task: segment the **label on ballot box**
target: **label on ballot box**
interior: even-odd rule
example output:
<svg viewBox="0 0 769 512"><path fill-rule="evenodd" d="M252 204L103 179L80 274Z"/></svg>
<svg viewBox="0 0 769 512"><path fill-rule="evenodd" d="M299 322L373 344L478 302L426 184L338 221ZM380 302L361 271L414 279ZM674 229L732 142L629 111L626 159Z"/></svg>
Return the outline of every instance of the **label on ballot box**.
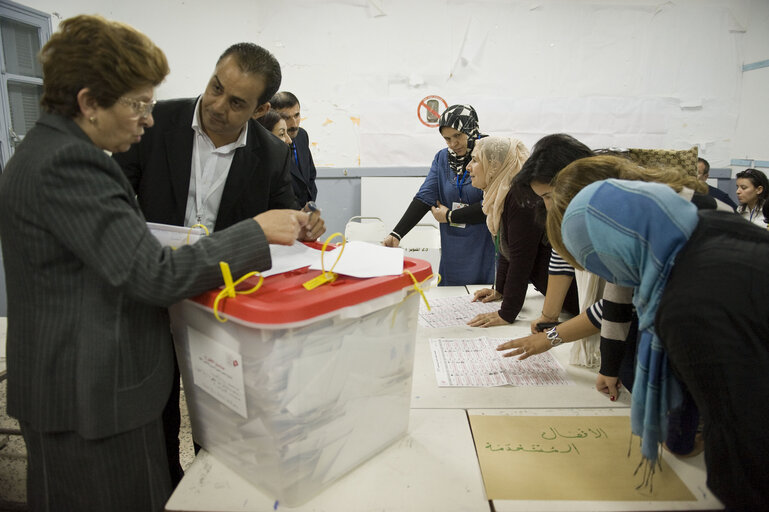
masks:
<svg viewBox="0 0 769 512"><path fill-rule="evenodd" d="M421 296L414 290L412 278L405 274L364 279L340 275L336 281L308 290L301 285L321 272L305 268L265 278L263 286L252 294L223 299L218 304L219 315L229 320L221 324L214 316L212 308L218 289L173 306L171 311L176 349L195 440L214 456L273 498L290 506L298 506L399 438L407 431L418 307ZM428 262L405 257L404 266L420 282L432 274ZM246 280L244 288L255 285Z"/></svg>

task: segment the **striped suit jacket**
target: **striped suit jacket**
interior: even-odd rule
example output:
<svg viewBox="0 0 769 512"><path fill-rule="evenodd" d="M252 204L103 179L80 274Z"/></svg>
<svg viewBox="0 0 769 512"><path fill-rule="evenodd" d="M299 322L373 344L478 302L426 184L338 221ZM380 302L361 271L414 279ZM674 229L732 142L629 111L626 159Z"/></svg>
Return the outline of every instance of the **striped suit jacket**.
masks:
<svg viewBox="0 0 769 512"><path fill-rule="evenodd" d="M45 113L26 136L0 178L0 226L8 295L7 363L8 371L8 413L42 432L75 431L92 440L136 428L159 417L170 393L173 370L173 348L166 306L222 284L218 261L227 260L234 274L271 267L268 243L259 225L250 219L175 251L162 245L149 233L132 188L118 164L90 141L86 134L69 118Z"/></svg>

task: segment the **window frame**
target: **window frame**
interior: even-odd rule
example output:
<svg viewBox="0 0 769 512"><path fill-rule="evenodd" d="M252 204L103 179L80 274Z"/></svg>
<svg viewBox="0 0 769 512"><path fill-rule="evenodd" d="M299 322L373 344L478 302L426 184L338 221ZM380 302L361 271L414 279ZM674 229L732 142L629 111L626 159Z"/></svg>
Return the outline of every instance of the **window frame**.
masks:
<svg viewBox="0 0 769 512"><path fill-rule="evenodd" d="M39 78L13 74L7 72L2 47L2 33L0 33L0 170L4 168L7 162L13 154L14 149L11 139L11 128L10 99L8 93L8 83L13 83L31 85L42 85L43 79ZM51 15L8 0L0 0L0 17L29 25L37 28L41 49L50 38L52 31Z"/></svg>

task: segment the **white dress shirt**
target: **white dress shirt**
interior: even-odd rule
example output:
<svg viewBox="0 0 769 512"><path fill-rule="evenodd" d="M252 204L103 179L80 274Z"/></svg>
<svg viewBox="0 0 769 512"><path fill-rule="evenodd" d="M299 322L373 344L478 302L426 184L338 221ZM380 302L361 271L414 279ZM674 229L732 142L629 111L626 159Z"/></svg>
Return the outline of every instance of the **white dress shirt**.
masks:
<svg viewBox="0 0 769 512"><path fill-rule="evenodd" d="M242 130L238 138L235 142L216 148L212 141L204 132L200 123L199 111L201 100L198 98L191 126L195 133L193 147L190 182L185 213L185 226L204 225L209 231L213 232L226 180L236 149L246 145L248 130L248 123Z"/></svg>

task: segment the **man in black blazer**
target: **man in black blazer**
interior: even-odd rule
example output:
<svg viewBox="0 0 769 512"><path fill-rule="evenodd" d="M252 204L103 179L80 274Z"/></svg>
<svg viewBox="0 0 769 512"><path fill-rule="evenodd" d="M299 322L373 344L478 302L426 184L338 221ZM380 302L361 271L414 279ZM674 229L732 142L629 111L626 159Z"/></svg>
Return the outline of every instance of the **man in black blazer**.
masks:
<svg viewBox="0 0 769 512"><path fill-rule="evenodd" d="M293 164L291 168L292 183L295 194L299 202L303 204L308 201L315 201L317 196L317 188L315 182L317 173L309 147L309 138L306 130L300 127L300 104L298 98L289 91L281 91L274 95L270 100L271 107L279 112L286 121L288 134L292 140L291 149Z"/></svg>
<svg viewBox="0 0 769 512"><path fill-rule="evenodd" d="M707 181L709 174L710 165L708 161L700 157L697 163L698 179L706 183L708 186L708 194L712 197L721 201L730 206L734 210L736 210L737 206L727 193L719 189L708 184Z"/></svg>
<svg viewBox="0 0 769 512"><path fill-rule="evenodd" d="M266 50L252 43L238 43L227 49L219 59L204 93L201 97L158 102L153 112L155 126L147 129L144 137L127 152L114 155L134 189L146 221L177 225L204 225L211 231L217 231L271 209L300 208L291 188L290 168L291 162L288 147L254 120L270 110L269 99L279 87L281 78L279 62ZM175 386L164 412L164 425L172 482L176 486L183 474L179 461L179 380L177 367ZM325 230L320 214L314 214L300 236L300 240L316 240Z"/></svg>

